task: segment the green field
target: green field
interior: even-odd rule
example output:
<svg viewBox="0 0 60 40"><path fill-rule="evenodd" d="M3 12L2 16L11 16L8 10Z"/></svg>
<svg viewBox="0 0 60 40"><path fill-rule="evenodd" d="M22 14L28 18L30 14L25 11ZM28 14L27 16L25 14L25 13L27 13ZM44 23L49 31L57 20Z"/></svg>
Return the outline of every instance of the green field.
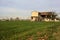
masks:
<svg viewBox="0 0 60 40"><path fill-rule="evenodd" d="M47 40L59 40L60 36L59 32L60 34L60 22L37 22L23 21L0 21L0 40L44 40L42 39Z"/></svg>

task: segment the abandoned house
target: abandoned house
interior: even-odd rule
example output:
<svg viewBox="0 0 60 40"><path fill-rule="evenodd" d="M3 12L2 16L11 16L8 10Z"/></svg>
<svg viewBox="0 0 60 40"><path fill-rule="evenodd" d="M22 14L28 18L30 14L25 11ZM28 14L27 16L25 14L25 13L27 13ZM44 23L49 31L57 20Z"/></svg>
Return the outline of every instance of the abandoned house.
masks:
<svg viewBox="0 0 60 40"><path fill-rule="evenodd" d="M33 11L31 17L31 21L55 21L56 20L56 16L58 16L54 13L56 12L41 12Z"/></svg>

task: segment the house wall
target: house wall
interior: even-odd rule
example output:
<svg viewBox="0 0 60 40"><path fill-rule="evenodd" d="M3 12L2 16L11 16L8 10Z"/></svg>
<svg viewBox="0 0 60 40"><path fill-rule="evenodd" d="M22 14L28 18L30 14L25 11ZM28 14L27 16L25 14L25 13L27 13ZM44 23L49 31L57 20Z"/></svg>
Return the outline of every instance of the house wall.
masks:
<svg viewBox="0 0 60 40"><path fill-rule="evenodd" d="M32 21L35 21L36 19L37 18L33 17Z"/></svg>
<svg viewBox="0 0 60 40"><path fill-rule="evenodd" d="M38 16L38 12L37 11L33 11L32 14L32 16Z"/></svg>

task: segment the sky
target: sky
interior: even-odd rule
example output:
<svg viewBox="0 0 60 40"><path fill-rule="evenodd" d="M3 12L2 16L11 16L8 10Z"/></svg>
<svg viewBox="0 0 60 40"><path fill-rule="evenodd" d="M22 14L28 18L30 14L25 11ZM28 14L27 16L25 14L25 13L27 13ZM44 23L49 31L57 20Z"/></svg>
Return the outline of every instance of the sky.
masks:
<svg viewBox="0 0 60 40"><path fill-rule="evenodd" d="M26 18L31 16L31 12L35 10L38 11L53 11L58 12L58 15L60 11L60 0L0 0L0 18L2 18L9 17L7 18L12 17L21 17ZM60 16L60 15L59 15L59 16Z"/></svg>

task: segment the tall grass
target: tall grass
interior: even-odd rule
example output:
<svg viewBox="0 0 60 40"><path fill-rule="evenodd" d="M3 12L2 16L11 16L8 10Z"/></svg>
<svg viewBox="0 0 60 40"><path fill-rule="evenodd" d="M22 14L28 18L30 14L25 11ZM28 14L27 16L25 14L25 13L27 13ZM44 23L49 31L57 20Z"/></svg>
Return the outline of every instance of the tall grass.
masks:
<svg viewBox="0 0 60 40"><path fill-rule="evenodd" d="M56 40L56 39L53 34L56 33L57 33L57 28L60 27L60 22L37 22L23 21L0 21L0 40L32 40L30 39L35 40L41 39L50 40Z"/></svg>

